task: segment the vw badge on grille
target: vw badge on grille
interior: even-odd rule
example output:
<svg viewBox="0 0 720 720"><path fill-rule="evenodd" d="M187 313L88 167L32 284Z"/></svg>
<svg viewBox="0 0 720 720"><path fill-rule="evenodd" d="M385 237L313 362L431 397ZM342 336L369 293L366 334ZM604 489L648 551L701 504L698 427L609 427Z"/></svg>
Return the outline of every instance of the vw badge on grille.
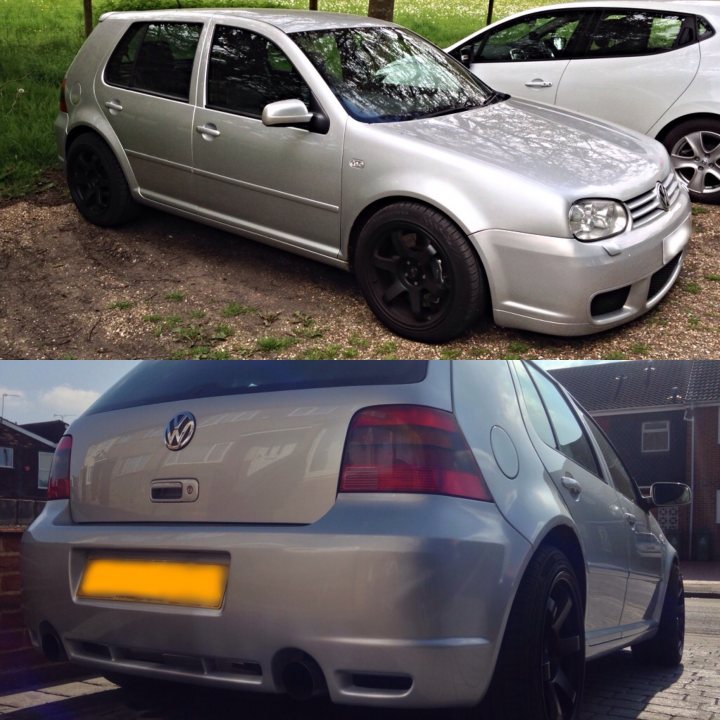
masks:
<svg viewBox="0 0 720 720"><path fill-rule="evenodd" d="M192 413L185 411L178 414L170 420L165 429L165 442L166 446L169 450L176 451L180 450L188 445L194 434L196 426L196 420Z"/></svg>
<svg viewBox="0 0 720 720"><path fill-rule="evenodd" d="M658 200L660 206L663 211L668 211L670 205L670 201L667 190L664 185L660 181L656 185L656 193Z"/></svg>

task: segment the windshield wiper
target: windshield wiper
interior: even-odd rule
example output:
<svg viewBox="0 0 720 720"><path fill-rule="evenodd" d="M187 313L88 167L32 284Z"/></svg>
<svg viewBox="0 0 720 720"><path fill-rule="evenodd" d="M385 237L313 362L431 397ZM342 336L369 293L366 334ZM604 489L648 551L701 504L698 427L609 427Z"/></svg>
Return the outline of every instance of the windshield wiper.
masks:
<svg viewBox="0 0 720 720"><path fill-rule="evenodd" d="M509 94L498 91L493 91L488 97L482 104L482 108L483 107L499 102L504 101L510 98Z"/></svg>

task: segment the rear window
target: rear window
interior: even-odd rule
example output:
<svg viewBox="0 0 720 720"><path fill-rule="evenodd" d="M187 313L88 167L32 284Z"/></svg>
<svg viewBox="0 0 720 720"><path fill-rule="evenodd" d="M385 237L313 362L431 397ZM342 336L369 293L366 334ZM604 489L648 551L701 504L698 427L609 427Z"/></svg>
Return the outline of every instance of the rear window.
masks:
<svg viewBox="0 0 720 720"><path fill-rule="evenodd" d="M147 361L134 368L91 406L85 414L94 414L120 409L196 398L246 394L323 387L404 384L418 383L426 377L427 361L291 361Z"/></svg>

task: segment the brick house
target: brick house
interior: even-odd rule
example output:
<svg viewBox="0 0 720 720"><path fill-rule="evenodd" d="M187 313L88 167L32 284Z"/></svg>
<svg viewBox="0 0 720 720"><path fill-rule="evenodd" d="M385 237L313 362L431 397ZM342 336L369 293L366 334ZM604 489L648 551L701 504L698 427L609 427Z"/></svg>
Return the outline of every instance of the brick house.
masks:
<svg viewBox="0 0 720 720"><path fill-rule="evenodd" d="M684 360L680 361L632 361L568 367L551 371L607 433L641 488L646 488L657 480L685 482L694 490L691 507L658 509L658 517L663 529L684 558L703 559L720 558L720 361Z"/></svg>
<svg viewBox="0 0 720 720"><path fill-rule="evenodd" d="M36 503L45 497L50 466L56 443L46 436L54 437L60 429L56 422L33 424L30 428L39 429L42 434L0 418L0 525L30 524L36 513ZM64 433L65 424L61 422Z"/></svg>

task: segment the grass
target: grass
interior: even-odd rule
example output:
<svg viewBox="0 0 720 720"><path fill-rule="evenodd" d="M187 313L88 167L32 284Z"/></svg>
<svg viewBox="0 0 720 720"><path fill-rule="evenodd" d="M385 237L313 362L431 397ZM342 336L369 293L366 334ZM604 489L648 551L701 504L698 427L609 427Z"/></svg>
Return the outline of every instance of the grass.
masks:
<svg viewBox="0 0 720 720"><path fill-rule="evenodd" d="M0 198L16 197L45 187L44 172L57 164L57 154L52 126L57 113L59 84L83 40L82 2L78 0L0 0L0 127ZM464 3L459 0L437 0L431 4L423 0L395 0L395 20L428 37L442 47L483 26L487 3ZM198 7L247 6L268 6L288 8L307 8L307 2L298 0L181 0L181 5ZM95 18L102 12L117 9L145 9L177 6L176 0L94 0ZM366 14L367 0L321 0L321 10ZM493 14L496 19L541 3L533 0L498 0Z"/></svg>

